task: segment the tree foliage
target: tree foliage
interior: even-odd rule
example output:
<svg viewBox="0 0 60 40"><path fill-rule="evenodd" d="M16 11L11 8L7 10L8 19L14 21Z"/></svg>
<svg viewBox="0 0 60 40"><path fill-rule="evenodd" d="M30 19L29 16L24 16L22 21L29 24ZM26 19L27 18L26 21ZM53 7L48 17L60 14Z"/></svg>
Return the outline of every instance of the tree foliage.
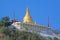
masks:
<svg viewBox="0 0 60 40"><path fill-rule="evenodd" d="M5 26L3 27L7 27L10 23L9 24L10 19L7 15L6 17L2 17L0 20L0 27Z"/></svg>
<svg viewBox="0 0 60 40"><path fill-rule="evenodd" d="M58 40L58 38L54 37L54 40Z"/></svg>

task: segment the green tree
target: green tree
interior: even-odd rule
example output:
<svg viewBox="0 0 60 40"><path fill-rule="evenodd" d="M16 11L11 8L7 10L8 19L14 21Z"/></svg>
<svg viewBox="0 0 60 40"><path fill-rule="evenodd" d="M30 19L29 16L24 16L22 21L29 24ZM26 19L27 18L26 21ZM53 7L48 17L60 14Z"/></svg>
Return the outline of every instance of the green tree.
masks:
<svg viewBox="0 0 60 40"><path fill-rule="evenodd" d="M0 26L4 26L5 27L9 25L9 21L10 19L7 15L6 17L2 17L0 20Z"/></svg>
<svg viewBox="0 0 60 40"><path fill-rule="evenodd" d="M58 40L58 38L54 37L54 40Z"/></svg>
<svg viewBox="0 0 60 40"><path fill-rule="evenodd" d="M52 40L52 38L50 37L48 37L48 40Z"/></svg>

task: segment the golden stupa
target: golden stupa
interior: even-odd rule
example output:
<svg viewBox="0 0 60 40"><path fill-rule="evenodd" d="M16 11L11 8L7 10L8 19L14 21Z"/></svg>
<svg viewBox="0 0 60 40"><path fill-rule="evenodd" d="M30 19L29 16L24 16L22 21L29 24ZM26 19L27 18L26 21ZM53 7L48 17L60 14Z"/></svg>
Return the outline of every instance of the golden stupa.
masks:
<svg viewBox="0 0 60 40"><path fill-rule="evenodd" d="M24 16L23 23L33 23L32 20L32 19L29 13L29 8L27 8L26 11L26 15Z"/></svg>

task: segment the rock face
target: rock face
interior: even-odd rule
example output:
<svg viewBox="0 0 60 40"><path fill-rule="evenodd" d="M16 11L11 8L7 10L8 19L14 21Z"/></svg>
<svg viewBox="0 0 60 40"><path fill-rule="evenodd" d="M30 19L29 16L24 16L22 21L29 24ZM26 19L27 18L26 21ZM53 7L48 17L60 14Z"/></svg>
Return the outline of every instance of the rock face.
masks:
<svg viewBox="0 0 60 40"><path fill-rule="evenodd" d="M7 36L4 34L0 32L0 40L9 40L9 36Z"/></svg>

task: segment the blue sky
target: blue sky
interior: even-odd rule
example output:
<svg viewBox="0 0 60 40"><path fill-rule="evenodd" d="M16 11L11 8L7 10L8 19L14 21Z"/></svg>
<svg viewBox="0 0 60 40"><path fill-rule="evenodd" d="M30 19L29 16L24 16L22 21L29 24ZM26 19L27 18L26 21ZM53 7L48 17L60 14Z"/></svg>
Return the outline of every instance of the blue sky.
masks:
<svg viewBox="0 0 60 40"><path fill-rule="evenodd" d="M9 16L12 20L14 17L13 16L14 10L15 12L16 19L19 19L17 20L22 21L24 16L26 12L26 11L27 6L30 10L30 15L32 16L34 23L35 21L39 24L41 24L47 26L48 24L48 15L50 18L50 25L52 28L53 29L60 30L60 0L0 0L0 18L5 16Z"/></svg>

